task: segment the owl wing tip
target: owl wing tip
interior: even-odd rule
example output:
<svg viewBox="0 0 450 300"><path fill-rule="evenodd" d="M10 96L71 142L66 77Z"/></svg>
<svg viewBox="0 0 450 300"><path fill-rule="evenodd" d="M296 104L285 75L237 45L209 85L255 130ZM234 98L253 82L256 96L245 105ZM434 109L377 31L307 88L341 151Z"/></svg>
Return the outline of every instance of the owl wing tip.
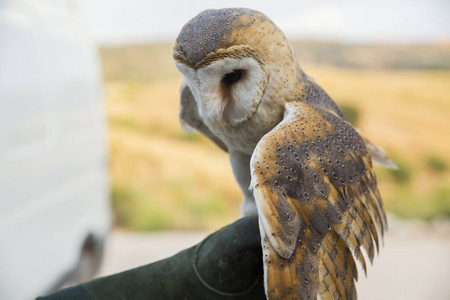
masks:
<svg viewBox="0 0 450 300"><path fill-rule="evenodd" d="M389 169L398 170L398 166L389 158L385 150L380 146L373 144L372 142L365 138L363 138L366 146L369 152L374 163L375 164L379 166L385 167Z"/></svg>

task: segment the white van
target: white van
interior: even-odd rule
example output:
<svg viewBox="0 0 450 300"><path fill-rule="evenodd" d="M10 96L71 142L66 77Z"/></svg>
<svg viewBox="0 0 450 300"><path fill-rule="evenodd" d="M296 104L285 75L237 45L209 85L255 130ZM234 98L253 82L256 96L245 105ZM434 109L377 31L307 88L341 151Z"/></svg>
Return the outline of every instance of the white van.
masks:
<svg viewBox="0 0 450 300"><path fill-rule="evenodd" d="M68 281L88 280L99 266L106 235L110 226L108 168L102 83L98 52L83 30L74 1L54 0L0 0L0 299L31 299L52 291Z"/></svg>

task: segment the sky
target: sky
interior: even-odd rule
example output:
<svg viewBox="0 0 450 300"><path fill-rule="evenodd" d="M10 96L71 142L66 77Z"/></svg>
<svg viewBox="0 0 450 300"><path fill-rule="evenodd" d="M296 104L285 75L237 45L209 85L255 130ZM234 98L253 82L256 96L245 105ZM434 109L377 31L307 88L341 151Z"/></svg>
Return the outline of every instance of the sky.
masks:
<svg viewBox="0 0 450 300"><path fill-rule="evenodd" d="M94 39L102 45L140 43L155 41L174 41L183 25L201 11L210 8L237 7L247 7L261 11L271 18L286 34L288 38L295 39L333 41L357 44L386 43L435 43L450 41L450 0L332 0L310 1L301 0L293 1L280 0L274 1L249 0L229 1L207 0L185 1L163 0L80 0L78 4L80 15Z"/></svg>

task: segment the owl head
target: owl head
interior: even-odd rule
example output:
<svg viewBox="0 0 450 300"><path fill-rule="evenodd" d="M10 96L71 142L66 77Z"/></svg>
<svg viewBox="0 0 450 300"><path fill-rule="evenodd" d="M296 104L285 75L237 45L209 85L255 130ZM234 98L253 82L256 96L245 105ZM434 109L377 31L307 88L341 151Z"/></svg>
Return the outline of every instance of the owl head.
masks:
<svg viewBox="0 0 450 300"><path fill-rule="evenodd" d="M193 94L199 110L199 114L203 119L207 118L219 125L237 126L249 120L255 113L262 102L285 98L283 94L291 93L297 88L302 76L302 72L295 60L290 45L282 31L266 16L258 11L242 8L229 8L225 9L203 11L187 23L182 29L176 41L173 54L177 68L185 77L186 82Z"/></svg>

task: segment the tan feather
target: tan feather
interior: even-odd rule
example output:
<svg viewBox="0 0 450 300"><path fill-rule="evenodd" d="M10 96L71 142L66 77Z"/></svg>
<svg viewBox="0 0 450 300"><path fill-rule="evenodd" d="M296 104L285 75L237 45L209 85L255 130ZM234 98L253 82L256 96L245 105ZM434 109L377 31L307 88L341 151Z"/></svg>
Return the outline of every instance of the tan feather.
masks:
<svg viewBox="0 0 450 300"><path fill-rule="evenodd" d="M269 299L316 299L319 294L322 299L356 299L355 281L358 277L354 258L361 263L363 270L367 270L365 258L360 249L364 249L371 262L374 256L374 240L378 250L378 232L383 233L386 227L385 216L377 188L370 157L363 140L350 124L341 119L337 114L299 102L287 103L285 119L262 139L258 145L252 158L252 171L254 195L257 203L261 227L265 237L263 243L266 267L266 277L267 291Z"/></svg>

